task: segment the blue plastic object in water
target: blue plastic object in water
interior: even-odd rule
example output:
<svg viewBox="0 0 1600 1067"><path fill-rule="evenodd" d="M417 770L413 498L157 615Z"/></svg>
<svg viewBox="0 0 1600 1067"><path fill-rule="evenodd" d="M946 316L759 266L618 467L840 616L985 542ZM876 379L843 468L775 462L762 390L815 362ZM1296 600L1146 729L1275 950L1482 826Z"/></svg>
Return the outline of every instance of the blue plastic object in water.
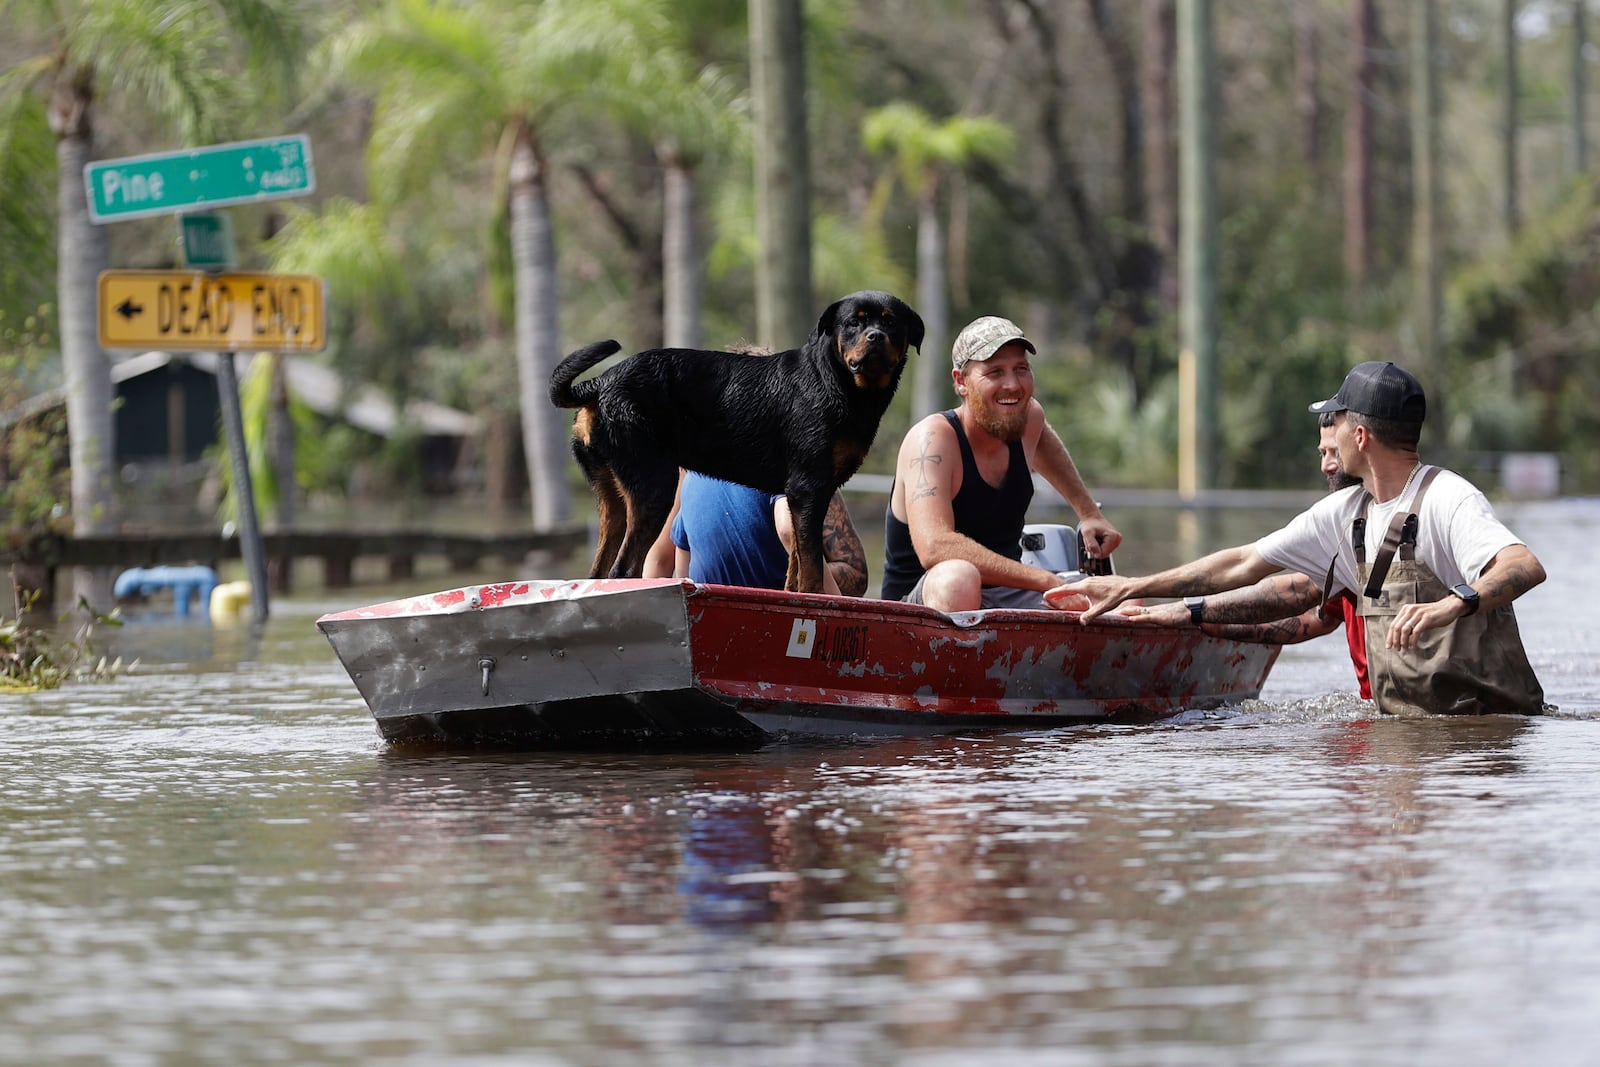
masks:
<svg viewBox="0 0 1600 1067"><path fill-rule="evenodd" d="M191 596L195 598L203 611L208 604L217 579L214 569L205 566L193 565L189 566L162 566L150 568L132 568L119 575L114 584L114 596L120 599L127 597L148 597L159 591L171 589L176 617L189 617Z"/></svg>

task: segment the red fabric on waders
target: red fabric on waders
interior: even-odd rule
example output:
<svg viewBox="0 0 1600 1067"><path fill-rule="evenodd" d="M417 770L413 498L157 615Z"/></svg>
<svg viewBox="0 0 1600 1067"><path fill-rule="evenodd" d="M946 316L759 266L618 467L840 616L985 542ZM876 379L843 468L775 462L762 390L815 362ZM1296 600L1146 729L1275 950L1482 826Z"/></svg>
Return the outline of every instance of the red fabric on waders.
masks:
<svg viewBox="0 0 1600 1067"><path fill-rule="evenodd" d="M1414 558L1416 535L1402 536L1407 525L1415 531L1421 502L1439 468L1425 469L1409 513L1396 513L1375 560L1369 565L1365 559L1365 520L1373 499L1367 493L1352 533L1363 591L1357 595L1358 611L1365 621L1369 673L1373 695L1381 712L1398 715L1437 714L1539 714L1544 710L1543 693L1527 658L1511 604L1459 618L1451 624L1418 633L1416 648L1391 650L1385 642L1395 615L1408 603L1432 603L1453 595L1428 566Z"/></svg>

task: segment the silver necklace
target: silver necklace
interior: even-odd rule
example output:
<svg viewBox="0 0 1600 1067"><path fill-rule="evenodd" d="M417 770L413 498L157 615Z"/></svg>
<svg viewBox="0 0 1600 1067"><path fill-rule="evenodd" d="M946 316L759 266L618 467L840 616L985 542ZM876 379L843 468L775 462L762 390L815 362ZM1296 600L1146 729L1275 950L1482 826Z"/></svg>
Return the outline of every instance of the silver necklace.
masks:
<svg viewBox="0 0 1600 1067"><path fill-rule="evenodd" d="M1414 464L1400 490L1393 497L1379 503L1374 495L1374 505L1383 508L1390 508L1396 506L1405 496L1422 465L1419 458Z"/></svg>
<svg viewBox="0 0 1600 1067"><path fill-rule="evenodd" d="M1404 496L1406 492L1410 487L1412 482L1416 477L1422 465L1420 458L1415 461L1401 490L1399 495Z"/></svg>

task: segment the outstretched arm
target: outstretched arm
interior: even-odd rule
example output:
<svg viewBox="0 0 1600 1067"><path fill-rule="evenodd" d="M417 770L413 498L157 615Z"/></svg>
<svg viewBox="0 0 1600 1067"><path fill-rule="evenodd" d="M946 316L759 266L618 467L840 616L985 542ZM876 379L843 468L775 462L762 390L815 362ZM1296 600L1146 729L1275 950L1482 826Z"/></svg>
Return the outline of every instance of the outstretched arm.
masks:
<svg viewBox="0 0 1600 1067"><path fill-rule="evenodd" d="M1207 597L1203 609L1202 629L1209 635L1262 644L1285 644L1296 643L1331 632L1342 623L1342 615L1334 614L1324 617L1321 612L1321 591L1312 579L1302 574L1274 574L1248 587ZM1125 613L1139 622L1172 626L1192 625L1192 615L1187 605L1181 602L1125 609Z"/></svg>
<svg viewBox="0 0 1600 1067"><path fill-rule="evenodd" d="M1221 550L1194 562L1144 577L1111 576L1090 578L1060 588L1087 595L1091 605L1080 617L1080 622L1088 622L1132 597L1203 595L1240 588L1260 580L1279 569L1258 554L1252 545Z"/></svg>
<svg viewBox="0 0 1600 1067"><path fill-rule="evenodd" d="M1344 622L1342 614L1324 613L1321 609L1322 592L1311 577L1298 573L1273 575L1246 589L1231 591L1206 600L1202 628L1208 635L1263 644L1294 644L1333 632Z"/></svg>

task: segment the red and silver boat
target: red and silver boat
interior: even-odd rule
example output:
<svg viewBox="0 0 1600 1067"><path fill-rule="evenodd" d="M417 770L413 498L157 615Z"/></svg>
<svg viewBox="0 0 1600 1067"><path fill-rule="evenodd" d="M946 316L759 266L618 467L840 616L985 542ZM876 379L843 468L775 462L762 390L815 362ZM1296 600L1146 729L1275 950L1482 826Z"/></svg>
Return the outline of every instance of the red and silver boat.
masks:
<svg viewBox="0 0 1600 1067"><path fill-rule="evenodd" d="M317 621L365 700L384 739L551 749L619 744L657 746L757 743L783 734L904 735L991 729L1041 729L1137 712L1156 713L1233 703L1258 696L1279 649L1209 637L1194 629L1131 624L1112 615L1082 626L1075 612L994 609L952 614L896 602L698 584L681 578L514 582L472 586L328 614Z"/></svg>

